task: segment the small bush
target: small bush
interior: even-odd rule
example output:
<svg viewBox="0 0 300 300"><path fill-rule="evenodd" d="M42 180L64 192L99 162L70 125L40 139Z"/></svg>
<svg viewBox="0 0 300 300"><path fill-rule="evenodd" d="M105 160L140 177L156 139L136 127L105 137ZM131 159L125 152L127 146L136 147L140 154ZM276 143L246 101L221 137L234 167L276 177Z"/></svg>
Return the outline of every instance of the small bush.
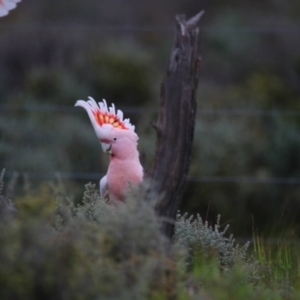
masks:
<svg viewBox="0 0 300 300"><path fill-rule="evenodd" d="M166 256L164 238L159 231L159 225L153 209L146 203L130 199L128 204L116 209L107 205L98 195L94 185L87 184L82 205L76 206L70 201L63 199L58 199L56 208L51 203L44 201L44 197L28 199L26 205L19 203L19 209L24 210L16 217L7 222L1 222L0 242L1 246L0 259L0 299L106 299L141 299L150 297L154 286L163 294L171 293L175 288L172 282L173 262ZM33 213L32 205L40 209Z"/></svg>
<svg viewBox="0 0 300 300"><path fill-rule="evenodd" d="M217 258L220 269L226 271L233 267L235 263L240 263L245 261L247 256L246 253L250 243L248 242L242 247L235 243L235 241L232 235L227 238L225 234L229 227L228 225L222 230L220 230L220 214L218 217L215 226L209 225L207 221L204 222L199 214L195 218L186 214L182 215L178 214L176 223L174 239L175 242L185 247L191 251L193 255L200 255L207 259L214 256Z"/></svg>
<svg viewBox="0 0 300 300"><path fill-rule="evenodd" d="M49 187L44 185L35 193L29 191L21 199L15 199L15 205L3 196L0 197L0 246L0 299L161 299L297 299L298 294L286 280L285 285L280 282L266 283L263 277L265 273L263 266L247 254L248 243L241 247L236 244L232 236L226 237L227 226L221 231L219 216L215 225L211 227L198 216L194 218L179 214L176 222L174 239L171 244L160 232L160 220L156 215L153 205L141 200L140 195L134 194L127 200L126 204L115 207L109 206L98 194L94 184L86 184L82 202L78 205L59 193L54 194ZM0 178L0 192L3 186L3 172Z"/></svg>

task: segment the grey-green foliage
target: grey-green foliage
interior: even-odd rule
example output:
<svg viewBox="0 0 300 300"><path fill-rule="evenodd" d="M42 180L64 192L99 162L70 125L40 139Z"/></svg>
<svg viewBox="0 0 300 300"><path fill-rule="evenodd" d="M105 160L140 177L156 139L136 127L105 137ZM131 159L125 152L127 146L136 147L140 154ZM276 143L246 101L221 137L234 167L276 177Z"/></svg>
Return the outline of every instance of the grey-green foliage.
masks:
<svg viewBox="0 0 300 300"><path fill-rule="evenodd" d="M109 206L98 194L95 185L87 183L81 205L77 205L61 194L65 193L58 187L41 186L37 192L29 191L20 198L15 200L18 211L14 218L0 218L0 299L160 299L228 299L227 295L232 295L231 299L298 299L296 294L292 294L290 285L286 285L282 290L274 285L266 286L262 277L263 271L254 261L247 258L248 243L242 247L237 246L232 237L226 237L226 228L221 231L219 217L215 226L210 226L198 216L194 219L185 215L177 217L174 244L167 243L159 228L160 222L151 203L143 201L140 194L134 192L126 202L116 207ZM3 195L0 199L0 209L3 215L11 215L6 208L10 205ZM0 187L3 187L3 172L0 178ZM53 187L56 197L56 202L53 193ZM293 295L287 298L284 294Z"/></svg>
<svg viewBox="0 0 300 300"><path fill-rule="evenodd" d="M4 187L4 183L3 179L4 177L5 169L3 169L0 175L0 195L2 195L3 187Z"/></svg>
<svg viewBox="0 0 300 300"><path fill-rule="evenodd" d="M3 220L15 214L16 210L14 206L14 205L10 199L5 198L2 194L3 189L4 185L4 181L3 180L5 172L5 169L3 169L0 175L0 221L1 219Z"/></svg>
<svg viewBox="0 0 300 300"><path fill-rule="evenodd" d="M113 255L117 257L125 257L133 252L142 253L147 253L153 251L157 251L163 254L164 244L164 240L159 231L159 222L152 206L145 202L137 199L137 194L127 199L126 205L122 203L116 208L107 204L98 194L94 184L87 184L83 199L83 205L75 206L71 201L66 204L60 203L57 210L57 214L54 219L53 227L59 230L65 230L66 224L73 223L77 226L83 226L90 223L100 229L99 236L102 235L102 238L113 243L114 251Z"/></svg>
<svg viewBox="0 0 300 300"><path fill-rule="evenodd" d="M246 261L248 248L250 243L248 242L241 247L235 241L232 235L226 238L226 232L230 226L228 224L222 231L220 224L220 214L218 217L215 225L209 225L208 221L203 221L199 214L195 218L186 214L180 215L178 212L175 229L174 242L190 250L193 254L197 253L205 258L209 258L213 256L217 256L220 269L224 270L228 270L233 267L235 263L241 263Z"/></svg>
<svg viewBox="0 0 300 300"><path fill-rule="evenodd" d="M1 246L0 257L0 299L144 299L151 296L153 286L163 289L170 283L164 280L168 270L168 260L165 254L165 241L159 230L159 224L152 207L145 202L137 201L134 196L128 200L128 205L123 205L116 208L109 206L99 197L94 185L87 184L82 205L76 206L71 202L59 197L55 206L45 195L31 196L17 203L19 212L17 218L12 218L7 222L1 222L0 241ZM43 189L42 193L48 193L48 189Z"/></svg>

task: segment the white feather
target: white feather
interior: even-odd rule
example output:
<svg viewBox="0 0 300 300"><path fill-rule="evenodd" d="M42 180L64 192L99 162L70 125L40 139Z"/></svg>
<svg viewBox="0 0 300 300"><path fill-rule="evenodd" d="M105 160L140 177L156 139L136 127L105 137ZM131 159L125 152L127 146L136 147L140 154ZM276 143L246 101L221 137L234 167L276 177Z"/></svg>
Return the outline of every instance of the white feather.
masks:
<svg viewBox="0 0 300 300"><path fill-rule="evenodd" d="M103 99L103 102L99 102L99 106L101 111L104 113L108 113L108 109L107 104L105 99Z"/></svg>
<svg viewBox="0 0 300 300"><path fill-rule="evenodd" d="M0 3L0 17L6 16L9 12L11 10L15 8L16 8L16 3L20 2L22 0L1 0Z"/></svg>
<svg viewBox="0 0 300 300"><path fill-rule="evenodd" d="M123 121L123 112L121 110L117 110L117 116L120 121Z"/></svg>
<svg viewBox="0 0 300 300"><path fill-rule="evenodd" d="M115 110L115 105L112 103L111 107L109 108L109 112L114 115L116 115Z"/></svg>
<svg viewBox="0 0 300 300"><path fill-rule="evenodd" d="M90 100L86 101L90 104L91 108L95 109L99 109L99 108L96 102L93 98L89 96L88 99Z"/></svg>
<svg viewBox="0 0 300 300"><path fill-rule="evenodd" d="M3 5L9 10L13 9L17 6L16 5L13 1L9 0L2 0Z"/></svg>
<svg viewBox="0 0 300 300"><path fill-rule="evenodd" d="M99 184L99 188L100 196L103 197L104 197L108 190L107 185L107 177L106 175L100 180Z"/></svg>

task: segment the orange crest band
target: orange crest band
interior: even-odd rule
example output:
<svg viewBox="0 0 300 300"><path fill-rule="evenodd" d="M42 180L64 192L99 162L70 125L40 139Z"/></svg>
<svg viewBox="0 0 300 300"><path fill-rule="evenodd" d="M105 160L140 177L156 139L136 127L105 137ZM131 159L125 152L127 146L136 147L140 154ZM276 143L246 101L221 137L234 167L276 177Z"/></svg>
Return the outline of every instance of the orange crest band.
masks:
<svg viewBox="0 0 300 300"><path fill-rule="evenodd" d="M98 124L101 126L105 124L110 124L116 128L122 129L126 130L127 129L123 123L119 119L116 115L108 113L107 112L103 113L99 110L95 110L97 111L93 111L94 116Z"/></svg>
<svg viewBox="0 0 300 300"><path fill-rule="evenodd" d="M109 108L104 98L102 102L97 102L90 96L88 101L80 100L76 102L75 106L80 106L84 108L88 113L93 124L96 120L96 124L100 126L100 127L106 124L112 125L114 128L118 128L124 130L128 130L135 131L135 126L131 124L128 118L123 119L123 112L120 110L116 110L113 103Z"/></svg>

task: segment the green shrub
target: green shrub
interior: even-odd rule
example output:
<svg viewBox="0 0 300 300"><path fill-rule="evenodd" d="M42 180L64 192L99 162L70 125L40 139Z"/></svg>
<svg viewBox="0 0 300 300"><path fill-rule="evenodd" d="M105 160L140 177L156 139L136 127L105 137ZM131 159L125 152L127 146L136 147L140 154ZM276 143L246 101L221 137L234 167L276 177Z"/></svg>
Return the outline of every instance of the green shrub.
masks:
<svg viewBox="0 0 300 300"><path fill-rule="evenodd" d="M297 290L292 288L289 281L277 281L267 282L264 277L267 271L262 268L269 265L257 261L247 253L248 243L241 247L236 244L232 236L226 237L227 226L221 231L219 216L215 225L210 225L199 216L195 218L180 214L176 220L174 240L170 244L160 232L160 220L156 215L153 205L141 199L139 193L132 194L127 200L126 204L115 207L109 206L98 194L95 185L87 183L81 204L75 205L72 200L65 197L58 188L43 184L35 191L28 190L23 196L15 199L15 205L3 195L0 198L0 246L0 299L181 299L297 299ZM0 178L0 193L3 187L3 172Z"/></svg>
<svg viewBox="0 0 300 300"><path fill-rule="evenodd" d="M176 288L169 283L172 279L172 262L165 254L165 241L159 230L158 222L153 209L148 204L131 199L128 204L116 209L107 205L98 195L94 185L88 184L84 195L83 204L76 207L72 202L58 198L56 207L44 196L32 197L23 201L18 201L17 207L20 212L17 217L1 223L0 242L1 246L0 259L0 299L92 299L96 298L127 299L141 299L150 297L154 286L162 293L171 293Z"/></svg>
<svg viewBox="0 0 300 300"><path fill-rule="evenodd" d="M250 243L248 242L242 247L235 243L233 236L231 235L227 238L225 234L229 227L228 225L222 230L219 229L221 228L220 221L220 214L218 217L215 226L209 225L207 221L203 222L202 218L198 214L195 218L186 214L182 215L178 214L176 223L174 239L175 242L189 249L196 257L200 255L208 259L215 256L218 260L219 268L224 271L231 269L235 263L240 263L245 261L247 256L246 253Z"/></svg>

